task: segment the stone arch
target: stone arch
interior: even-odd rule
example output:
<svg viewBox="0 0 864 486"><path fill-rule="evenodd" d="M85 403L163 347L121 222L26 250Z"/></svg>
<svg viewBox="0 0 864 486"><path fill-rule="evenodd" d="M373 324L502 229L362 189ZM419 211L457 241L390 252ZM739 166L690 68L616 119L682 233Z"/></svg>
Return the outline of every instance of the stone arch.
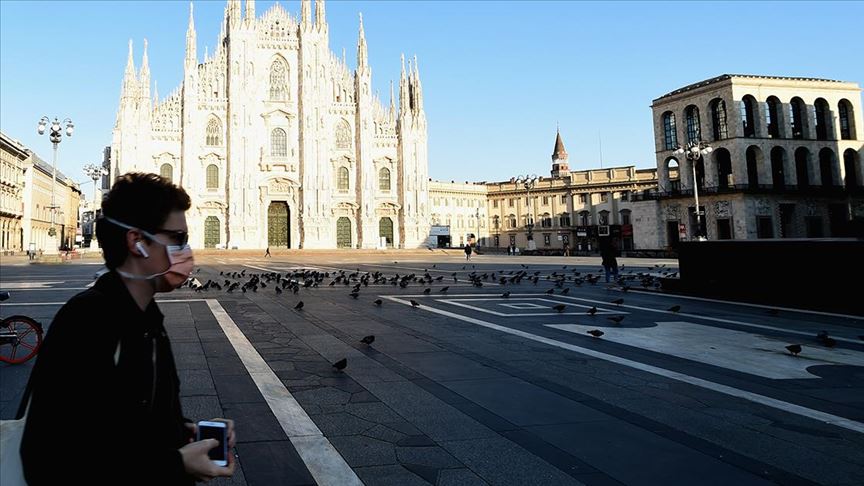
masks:
<svg viewBox="0 0 864 486"><path fill-rule="evenodd" d="M785 172L786 158L786 152L782 147L776 146L770 150L771 172L771 178L773 189L784 189L786 184L786 176Z"/></svg>
<svg viewBox="0 0 864 486"><path fill-rule="evenodd" d="M748 187L753 188L758 188L760 176L759 177L760 168L763 164L763 155L761 150L758 146L752 145L746 149L745 155Z"/></svg>
<svg viewBox="0 0 864 486"><path fill-rule="evenodd" d="M675 150L678 146L676 121L675 114L671 111L667 111L662 115L662 119L664 134L664 150Z"/></svg>
<svg viewBox="0 0 864 486"><path fill-rule="evenodd" d="M815 125L816 139L824 141L832 139L831 116L831 112L829 104L825 99L820 97L816 99L814 103L815 117Z"/></svg>
<svg viewBox="0 0 864 486"><path fill-rule="evenodd" d="M838 115L840 126L840 131L841 139L846 140L852 140L856 139L856 134L855 119L853 105L846 99L841 99L838 104Z"/></svg>
<svg viewBox="0 0 864 486"><path fill-rule="evenodd" d="M745 95L741 101L740 112L743 132L743 136L747 138L753 138L757 136L758 118L757 102L752 95Z"/></svg>
<svg viewBox="0 0 864 486"><path fill-rule="evenodd" d="M771 138L781 138L782 134L783 120L782 102L775 96L769 96L766 101L766 117L768 137Z"/></svg>
<svg viewBox="0 0 864 486"><path fill-rule="evenodd" d="M837 181L835 177L836 172L836 157L835 152L831 149L826 147L820 150L819 157L820 183L824 187L834 186Z"/></svg>
<svg viewBox="0 0 864 486"><path fill-rule="evenodd" d="M709 104L712 121L712 128L713 140L717 141L728 138L727 112L726 108L726 104L723 99L718 97L712 100Z"/></svg>
<svg viewBox="0 0 864 486"><path fill-rule="evenodd" d="M807 138L807 110L806 105L800 97L793 97L790 102L790 122L792 134L792 138L797 139L803 139Z"/></svg>
<svg viewBox="0 0 864 486"><path fill-rule="evenodd" d="M859 187L860 174L858 174L859 170L858 154L855 150L850 148L844 151L843 155L844 167L844 182L847 189Z"/></svg>
<svg viewBox="0 0 864 486"><path fill-rule="evenodd" d="M810 161L811 155L809 150L805 147L800 147L794 151L796 182L799 188L805 188L810 186L812 178L811 175L811 165Z"/></svg>
<svg viewBox="0 0 864 486"><path fill-rule="evenodd" d="M728 188L732 183L732 165L730 152L725 148L717 148L713 153L713 160L716 166L717 182L717 186L721 188Z"/></svg>

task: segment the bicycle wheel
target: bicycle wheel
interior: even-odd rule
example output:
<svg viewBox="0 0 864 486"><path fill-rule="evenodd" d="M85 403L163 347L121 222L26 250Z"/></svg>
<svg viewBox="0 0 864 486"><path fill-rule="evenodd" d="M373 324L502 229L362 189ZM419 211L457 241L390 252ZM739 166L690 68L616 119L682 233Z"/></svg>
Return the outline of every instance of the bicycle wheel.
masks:
<svg viewBox="0 0 864 486"><path fill-rule="evenodd" d="M4 318L0 324L0 361L16 364L25 362L33 357L38 351L42 343L43 331L41 324L27 316L16 315Z"/></svg>

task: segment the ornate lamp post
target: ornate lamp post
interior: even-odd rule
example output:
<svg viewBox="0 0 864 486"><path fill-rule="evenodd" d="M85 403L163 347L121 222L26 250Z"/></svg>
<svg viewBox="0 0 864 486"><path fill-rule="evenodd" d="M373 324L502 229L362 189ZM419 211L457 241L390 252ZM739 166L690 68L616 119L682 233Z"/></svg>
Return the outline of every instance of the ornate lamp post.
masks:
<svg viewBox="0 0 864 486"><path fill-rule="evenodd" d="M476 210L477 232L475 240L475 247L479 247L480 237L480 226L481 228L480 219L480 213L479 206Z"/></svg>
<svg viewBox="0 0 864 486"><path fill-rule="evenodd" d="M45 251L46 254L57 254L59 246L56 239L57 233L55 225L55 215L57 208L55 196L57 176L57 159L58 147L63 135L62 130L61 123L56 116L52 122L47 116L43 116L38 123L37 131L40 136L44 134L50 122L50 131L49 136L53 146L53 172L51 190L51 227L49 230L49 244ZM74 130L74 125L70 119L66 118L63 122L66 126L65 132L67 137L71 137Z"/></svg>
<svg viewBox="0 0 864 486"><path fill-rule="evenodd" d="M533 238L533 232L534 220L531 208L531 201L530 192L536 185L540 178L535 174L531 174L529 175L521 175L517 177L516 184L523 185L526 190L528 203L527 205L528 213L528 217L526 226L527 232L527 250L536 250L536 245Z"/></svg>
<svg viewBox="0 0 864 486"><path fill-rule="evenodd" d="M710 154L714 149L701 140L688 142L686 149L679 146L674 153L679 155L686 154L687 159L691 165L693 173L693 186L695 202L695 212L697 220L697 227L695 231L697 241L707 241L706 236L701 234L702 222L702 213L700 209L698 193L698 186L696 174L695 165L702 156Z"/></svg>
<svg viewBox="0 0 864 486"><path fill-rule="evenodd" d="M103 167L92 164L88 164L82 169L85 173L93 182L94 186L92 207L91 234L90 244L89 247L93 248L97 245L93 243L96 241L95 233L96 218L98 207L98 200L97 195L98 191L98 187L97 183L103 176L108 174L108 171Z"/></svg>

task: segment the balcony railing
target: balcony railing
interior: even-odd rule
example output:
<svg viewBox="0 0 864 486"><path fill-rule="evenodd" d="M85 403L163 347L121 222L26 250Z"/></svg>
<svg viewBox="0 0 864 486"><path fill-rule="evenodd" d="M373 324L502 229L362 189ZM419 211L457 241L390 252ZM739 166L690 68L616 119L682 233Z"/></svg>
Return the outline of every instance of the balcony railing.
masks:
<svg viewBox="0 0 864 486"><path fill-rule="evenodd" d="M732 185L699 187L699 195L730 194L734 193L755 194L779 194L809 196L836 197L864 197L864 186L848 186L833 185L829 186L815 185L807 185L803 186L787 184L780 185L768 184L759 184L755 185L745 184L730 184ZM673 190L668 191L648 190L632 193L631 201L657 200L663 198L693 197L693 188L677 189L681 186L673 186Z"/></svg>

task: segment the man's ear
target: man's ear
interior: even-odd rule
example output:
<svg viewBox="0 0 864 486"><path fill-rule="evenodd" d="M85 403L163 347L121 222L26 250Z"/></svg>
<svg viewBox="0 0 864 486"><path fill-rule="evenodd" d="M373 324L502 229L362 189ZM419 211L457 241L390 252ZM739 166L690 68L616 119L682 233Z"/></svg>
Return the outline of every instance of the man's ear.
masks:
<svg viewBox="0 0 864 486"><path fill-rule="evenodd" d="M125 236L126 238L127 250L130 255L134 255L143 258L149 257L144 255L138 247L137 242L143 242L143 239L141 233L135 230L128 230Z"/></svg>

